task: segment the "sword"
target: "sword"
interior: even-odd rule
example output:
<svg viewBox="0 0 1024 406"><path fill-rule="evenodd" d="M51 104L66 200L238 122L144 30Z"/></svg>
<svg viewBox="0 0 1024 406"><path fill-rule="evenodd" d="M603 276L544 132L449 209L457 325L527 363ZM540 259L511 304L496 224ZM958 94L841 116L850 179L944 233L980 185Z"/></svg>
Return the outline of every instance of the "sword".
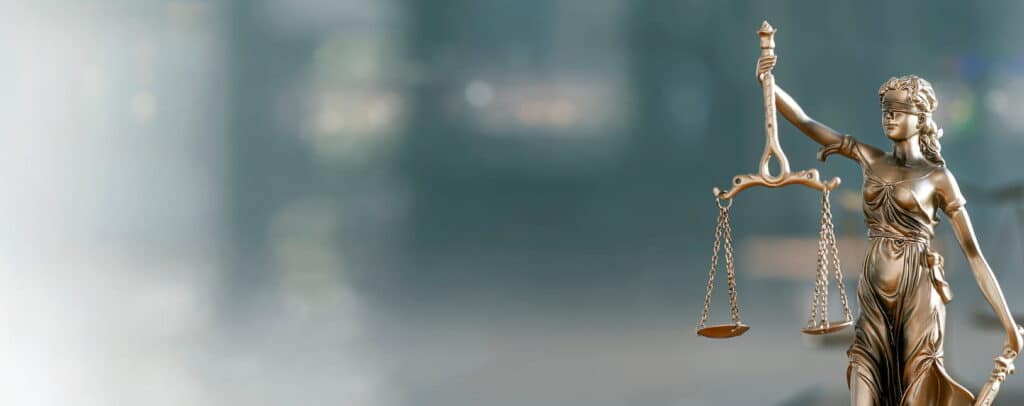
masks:
<svg viewBox="0 0 1024 406"><path fill-rule="evenodd" d="M1005 350L1003 354L994 357L995 366L988 380L979 393L979 395L976 399L974 406L991 406L999 392L1001 385L1009 374L1015 373L1014 359L1019 355L1014 351L1010 350ZM1017 325L1018 330L1024 332L1024 327Z"/></svg>

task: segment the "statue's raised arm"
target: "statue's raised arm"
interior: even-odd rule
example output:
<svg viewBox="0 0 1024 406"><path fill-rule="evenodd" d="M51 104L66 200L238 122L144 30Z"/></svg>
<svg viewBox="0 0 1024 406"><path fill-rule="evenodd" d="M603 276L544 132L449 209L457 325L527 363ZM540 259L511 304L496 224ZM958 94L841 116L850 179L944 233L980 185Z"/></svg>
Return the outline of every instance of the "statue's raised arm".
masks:
<svg viewBox="0 0 1024 406"><path fill-rule="evenodd" d="M781 114L800 131L819 144L823 146L822 154L818 158L823 160L828 154L837 153L858 162L865 161L870 162L885 155L884 151L871 145L863 143L850 136L845 136L827 125L817 121L808 115L795 99L777 84L771 76L771 72L777 61L777 55L763 55L758 59L756 75L764 87L767 78L771 81L771 85L774 91L776 107Z"/></svg>

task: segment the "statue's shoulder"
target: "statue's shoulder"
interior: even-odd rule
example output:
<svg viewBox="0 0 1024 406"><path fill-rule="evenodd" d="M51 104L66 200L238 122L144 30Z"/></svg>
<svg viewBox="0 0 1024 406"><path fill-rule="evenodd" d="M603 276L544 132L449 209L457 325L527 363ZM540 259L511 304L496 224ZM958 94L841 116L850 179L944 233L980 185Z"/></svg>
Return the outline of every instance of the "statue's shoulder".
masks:
<svg viewBox="0 0 1024 406"><path fill-rule="evenodd" d="M857 138L851 137L853 142L852 148L854 148L862 164L870 164L887 157L888 153L885 151L873 145L863 142Z"/></svg>

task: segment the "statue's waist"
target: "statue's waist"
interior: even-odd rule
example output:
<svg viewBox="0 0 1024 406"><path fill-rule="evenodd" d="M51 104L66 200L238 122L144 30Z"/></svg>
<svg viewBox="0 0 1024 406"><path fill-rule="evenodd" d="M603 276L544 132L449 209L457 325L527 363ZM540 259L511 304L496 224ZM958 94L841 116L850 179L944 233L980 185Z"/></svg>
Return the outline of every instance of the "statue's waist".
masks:
<svg viewBox="0 0 1024 406"><path fill-rule="evenodd" d="M872 230L868 232L868 237L874 239L888 239L920 243L925 244L929 244L930 240L929 236L919 235L904 235L895 233Z"/></svg>

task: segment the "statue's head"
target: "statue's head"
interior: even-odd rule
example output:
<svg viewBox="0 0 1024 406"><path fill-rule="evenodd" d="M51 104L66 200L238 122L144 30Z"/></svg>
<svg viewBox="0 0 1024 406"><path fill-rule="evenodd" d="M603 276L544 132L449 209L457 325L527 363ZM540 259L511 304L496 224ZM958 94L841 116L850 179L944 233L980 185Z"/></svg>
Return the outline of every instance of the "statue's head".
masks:
<svg viewBox="0 0 1024 406"><path fill-rule="evenodd" d="M932 118L932 114L936 109L938 104L933 87L928 81L914 75L889 78L879 89L879 94L882 112L882 119L883 131L890 140L897 141L906 140L918 135L922 151L929 160L940 164L944 163L939 153L940 148L938 140L942 135L942 131Z"/></svg>

